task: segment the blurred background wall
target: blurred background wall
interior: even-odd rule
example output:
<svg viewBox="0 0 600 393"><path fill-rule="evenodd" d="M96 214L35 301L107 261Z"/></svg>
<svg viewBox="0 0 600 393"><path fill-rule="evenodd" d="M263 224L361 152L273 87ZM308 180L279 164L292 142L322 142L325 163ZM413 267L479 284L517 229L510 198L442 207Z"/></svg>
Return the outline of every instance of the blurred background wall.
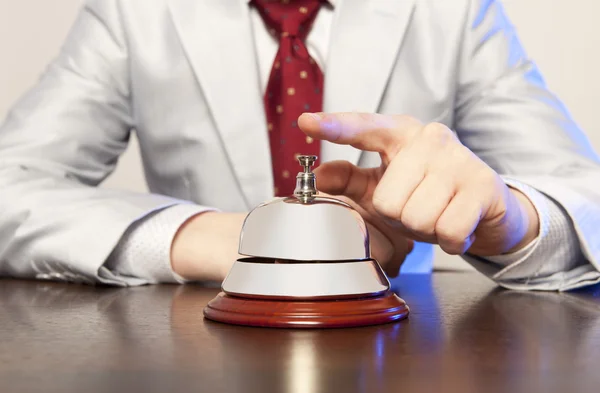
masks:
<svg viewBox="0 0 600 393"><path fill-rule="evenodd" d="M540 67L549 85L565 102L578 122L587 132L596 149L600 151L600 68L600 26L597 22L600 11L600 0L505 0L504 4L518 30L528 52ZM0 0L0 120L4 116L16 99L34 84L39 75L55 55L71 24L82 0ZM125 155L121 159L117 170L103 186L141 191L146 189L140 162L137 143L134 139ZM461 259L438 252L435 265L440 268L469 268Z"/></svg>

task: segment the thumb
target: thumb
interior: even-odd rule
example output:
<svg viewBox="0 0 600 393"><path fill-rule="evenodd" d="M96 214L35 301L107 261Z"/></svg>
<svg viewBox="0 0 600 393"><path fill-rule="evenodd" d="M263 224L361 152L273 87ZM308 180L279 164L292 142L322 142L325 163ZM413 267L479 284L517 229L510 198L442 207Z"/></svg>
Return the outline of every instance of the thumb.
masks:
<svg viewBox="0 0 600 393"><path fill-rule="evenodd" d="M314 172L317 178L317 186L318 190L331 195L342 195L347 197L357 203L358 203L371 193L376 183L376 176L375 172L376 168L370 168L368 169L360 168L347 161L333 161L321 164Z"/></svg>

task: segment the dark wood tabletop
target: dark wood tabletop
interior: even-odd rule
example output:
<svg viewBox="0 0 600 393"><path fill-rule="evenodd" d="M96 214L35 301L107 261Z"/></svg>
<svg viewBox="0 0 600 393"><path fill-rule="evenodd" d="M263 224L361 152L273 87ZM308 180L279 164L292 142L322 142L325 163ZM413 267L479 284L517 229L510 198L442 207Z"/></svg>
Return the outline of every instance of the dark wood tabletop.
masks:
<svg viewBox="0 0 600 393"><path fill-rule="evenodd" d="M114 288L35 282L0 280L0 392L233 392L345 392L600 392L600 286L568 293L527 293L502 290L477 273L437 272L432 275L405 275L394 282L395 289L409 304L412 312L406 321L373 327L325 330L290 330L238 327L203 320L202 309L218 290L194 285L182 286L151 286L136 288Z"/></svg>

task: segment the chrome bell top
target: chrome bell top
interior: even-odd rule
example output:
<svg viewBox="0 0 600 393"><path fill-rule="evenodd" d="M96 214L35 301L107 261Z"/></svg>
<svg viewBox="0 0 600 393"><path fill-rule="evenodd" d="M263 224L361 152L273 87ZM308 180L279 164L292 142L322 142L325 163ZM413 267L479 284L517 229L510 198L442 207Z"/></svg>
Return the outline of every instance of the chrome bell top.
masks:
<svg viewBox="0 0 600 393"><path fill-rule="evenodd" d="M349 205L337 199L318 196L315 174L310 170L317 158L317 156L298 156L299 163L304 169L296 176L296 188L293 196L275 199L260 205L250 212L245 221L241 232L239 253L247 256L274 259L302 261L335 261L364 260L370 258L370 252L368 230L362 217Z"/></svg>

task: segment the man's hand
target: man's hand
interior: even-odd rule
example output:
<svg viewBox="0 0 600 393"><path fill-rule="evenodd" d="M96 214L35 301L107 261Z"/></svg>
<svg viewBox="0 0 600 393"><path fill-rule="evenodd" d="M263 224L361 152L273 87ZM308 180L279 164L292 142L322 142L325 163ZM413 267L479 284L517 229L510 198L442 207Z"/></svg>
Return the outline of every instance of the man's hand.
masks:
<svg viewBox="0 0 600 393"><path fill-rule="evenodd" d="M195 216L188 220L179 230L174 239L171 250L171 262L173 270L182 277L189 280L206 280L221 281L225 278L234 262L240 257L238 253L239 237L246 214L207 212Z"/></svg>
<svg viewBox="0 0 600 393"><path fill-rule="evenodd" d="M378 168L362 169L342 160L324 164L317 169L319 189L328 194L345 196L361 207L359 211L370 225L380 231L376 234L385 236L390 244L401 243L402 238L439 244L443 250L451 254L469 253L480 256L490 256L515 251L530 243L537 236L539 229L539 218L529 199L518 191L508 188L498 175L459 141L452 131L442 124L436 123L425 125L410 117L372 114L343 113L339 114L303 114L299 119L299 126L310 137L335 143L349 145L361 150L379 152L383 164ZM372 252L377 253L377 242ZM405 254L405 246L399 253Z"/></svg>

